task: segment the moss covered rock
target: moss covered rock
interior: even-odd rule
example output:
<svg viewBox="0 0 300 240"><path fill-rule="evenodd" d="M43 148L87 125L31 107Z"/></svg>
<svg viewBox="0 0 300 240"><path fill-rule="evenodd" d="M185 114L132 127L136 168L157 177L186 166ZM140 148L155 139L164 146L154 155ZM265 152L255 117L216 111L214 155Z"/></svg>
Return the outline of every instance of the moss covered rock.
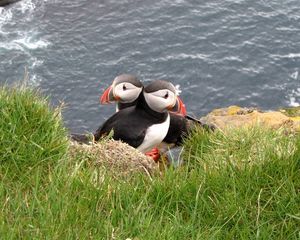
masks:
<svg viewBox="0 0 300 240"><path fill-rule="evenodd" d="M292 110L291 109L284 111L271 111L263 112L258 109L254 108L244 108L237 106L229 106L231 107L216 109L214 110L206 116L201 118L200 120L207 124L212 125L220 129L241 127L257 125L261 125L272 128L277 129L281 127L285 127L293 130L300 131L300 111L299 109L293 112L292 116L291 114Z"/></svg>

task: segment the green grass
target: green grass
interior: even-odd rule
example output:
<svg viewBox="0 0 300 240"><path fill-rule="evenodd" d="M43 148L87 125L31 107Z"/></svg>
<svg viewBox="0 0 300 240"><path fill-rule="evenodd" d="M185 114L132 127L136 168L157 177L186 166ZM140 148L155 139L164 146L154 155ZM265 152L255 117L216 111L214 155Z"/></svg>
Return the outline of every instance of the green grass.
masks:
<svg viewBox="0 0 300 240"><path fill-rule="evenodd" d="M57 110L51 109L46 100L34 91L27 89L10 89L6 87L0 90L1 117L0 134L1 138L0 185L0 239L186 239L300 239L300 136L278 131L257 128L211 133L207 133L197 128L185 142L185 165L177 169L169 168L162 177L156 176L151 177L141 174L133 174L127 177L117 176L110 170L93 164L93 159L80 157L70 158L67 154L66 132L63 126Z"/></svg>
<svg viewBox="0 0 300 240"><path fill-rule="evenodd" d="M52 164L60 160L66 152L67 144L66 132L62 124L60 117L60 109L51 109L46 98L42 97L35 91L21 86L12 88L4 87L0 87L0 157L0 166L9 170L9 174L11 173L16 176L24 172L24 169L29 169L37 165L47 165Z"/></svg>

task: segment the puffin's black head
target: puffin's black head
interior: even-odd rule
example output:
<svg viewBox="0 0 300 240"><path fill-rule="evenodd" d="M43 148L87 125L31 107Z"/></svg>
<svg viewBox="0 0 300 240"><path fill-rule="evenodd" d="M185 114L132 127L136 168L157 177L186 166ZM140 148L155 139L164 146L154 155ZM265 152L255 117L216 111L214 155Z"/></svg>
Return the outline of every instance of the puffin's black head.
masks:
<svg viewBox="0 0 300 240"><path fill-rule="evenodd" d="M143 86L139 79L136 76L128 74L123 74L116 77L110 87L108 87L102 95L100 99L101 104L106 104L110 103L114 101L122 103L129 103L133 102L137 99L141 92L143 88Z"/></svg>
<svg viewBox="0 0 300 240"><path fill-rule="evenodd" d="M145 100L148 106L153 110L157 112L173 111L182 115L186 115L186 110L184 105L180 98L177 96L177 92L176 89L173 84L167 81L161 80L156 80L147 85L144 89L144 94Z"/></svg>

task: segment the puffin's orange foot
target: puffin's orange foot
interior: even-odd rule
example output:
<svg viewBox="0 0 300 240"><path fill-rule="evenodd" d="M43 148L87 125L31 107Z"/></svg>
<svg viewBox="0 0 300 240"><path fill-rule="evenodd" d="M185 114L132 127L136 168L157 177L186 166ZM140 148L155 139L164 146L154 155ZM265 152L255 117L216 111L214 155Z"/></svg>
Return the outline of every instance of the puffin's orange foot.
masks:
<svg viewBox="0 0 300 240"><path fill-rule="evenodd" d="M158 161L160 157L160 153L158 149L159 148L154 148L150 151L145 153L145 155L150 157L156 162Z"/></svg>

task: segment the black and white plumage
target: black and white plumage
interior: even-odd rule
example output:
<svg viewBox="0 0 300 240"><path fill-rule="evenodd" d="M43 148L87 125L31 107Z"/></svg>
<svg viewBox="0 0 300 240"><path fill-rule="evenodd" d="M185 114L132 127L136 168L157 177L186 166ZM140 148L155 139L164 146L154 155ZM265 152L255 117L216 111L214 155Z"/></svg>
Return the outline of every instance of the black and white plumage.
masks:
<svg viewBox="0 0 300 240"><path fill-rule="evenodd" d="M116 77L111 85L105 91L102 95L100 99L102 104L106 104L115 101L117 106L115 110L124 109L133 106L137 104L139 93L142 91L132 91L128 94L127 89L122 88L114 89L120 84L124 84L129 83L133 85L136 89L140 89L143 85L138 79L138 78L132 75L127 74L123 74ZM173 144L177 145L181 143L183 139L183 136L187 135L189 123L187 119L184 116L186 112L185 107L181 100L178 97L178 101L175 106L170 112L170 126L167 135L163 141L168 144Z"/></svg>
<svg viewBox="0 0 300 240"><path fill-rule="evenodd" d="M108 134L112 129L114 133L113 138L116 140L121 140L136 148L144 153L161 143L166 136L168 132L170 124L170 115L167 109L172 109L175 105L177 101L177 97L175 87L170 83L162 80L158 80L149 84L140 94L136 105L123 109L116 113L103 124L95 133L95 140L97 141L103 134Z"/></svg>

